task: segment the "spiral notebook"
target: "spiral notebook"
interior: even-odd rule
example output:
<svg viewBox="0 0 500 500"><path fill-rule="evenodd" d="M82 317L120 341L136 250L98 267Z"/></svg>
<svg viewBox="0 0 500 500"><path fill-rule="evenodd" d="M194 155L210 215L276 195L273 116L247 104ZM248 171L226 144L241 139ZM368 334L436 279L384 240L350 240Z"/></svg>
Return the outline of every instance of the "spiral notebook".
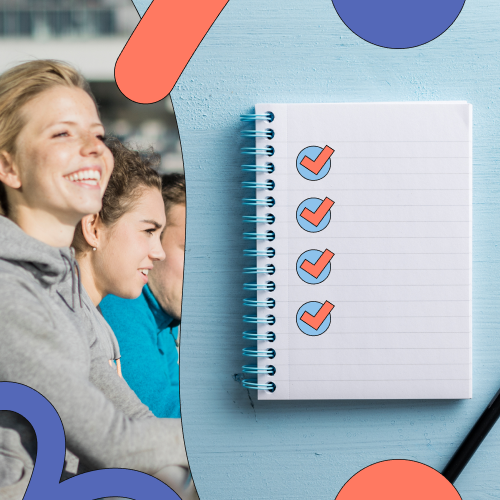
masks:
<svg viewBox="0 0 500 500"><path fill-rule="evenodd" d="M243 371L249 375L242 385L258 390L259 399L412 399L437 398L456 399L472 397L471 302L472 240L472 106L465 102L408 102L400 103L288 104L258 104L253 115L241 115L247 124L241 134L250 140L242 149L244 171L256 173L243 182L245 193L244 204L257 210L244 216L248 263L244 287L247 291L244 338L250 341L242 353L255 362L244 365Z"/></svg>

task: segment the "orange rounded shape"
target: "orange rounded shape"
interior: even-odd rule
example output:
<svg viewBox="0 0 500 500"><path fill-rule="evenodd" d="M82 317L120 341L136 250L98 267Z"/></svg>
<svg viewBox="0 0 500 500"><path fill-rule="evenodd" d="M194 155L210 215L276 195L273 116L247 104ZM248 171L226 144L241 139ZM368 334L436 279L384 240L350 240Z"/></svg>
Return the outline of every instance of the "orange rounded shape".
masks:
<svg viewBox="0 0 500 500"><path fill-rule="evenodd" d="M153 0L119 57L115 66L115 80L122 93L131 100L140 103L152 103L164 98L170 92L200 43L229 0Z"/></svg>
<svg viewBox="0 0 500 500"><path fill-rule="evenodd" d="M461 498L454 486L443 476L433 468L418 462L406 460L390 460L376 463L365 468L356 474L346 483L337 496L335 500L460 500Z"/></svg>

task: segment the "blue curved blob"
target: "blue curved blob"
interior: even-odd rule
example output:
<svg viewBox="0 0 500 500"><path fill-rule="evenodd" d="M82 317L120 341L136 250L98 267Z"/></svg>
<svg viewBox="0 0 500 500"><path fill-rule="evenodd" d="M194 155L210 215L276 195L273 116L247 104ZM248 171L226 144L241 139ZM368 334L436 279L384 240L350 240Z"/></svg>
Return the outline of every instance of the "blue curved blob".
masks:
<svg viewBox="0 0 500 500"><path fill-rule="evenodd" d="M359 37L373 44L387 48L411 48L427 43L441 35L451 26L462 10L465 0L332 0L333 5L343 22Z"/></svg>
<svg viewBox="0 0 500 500"><path fill-rule="evenodd" d="M52 490L59 482L64 464L65 450L65 437L62 423L58 414L52 405L38 392L24 385L10 382L1 382L0 387L0 410L8 410L16 412L25 417L32 425L37 437L37 457L34 470L24 500L32 500L43 498L42 494Z"/></svg>
<svg viewBox="0 0 500 500"><path fill-rule="evenodd" d="M147 474L133 470L123 469L102 469L79 475L60 483L56 489L57 496L51 497L55 500L90 500L114 496L129 498L135 500L180 500L177 494L161 481Z"/></svg>
<svg viewBox="0 0 500 500"><path fill-rule="evenodd" d="M64 463L65 451L65 434L59 415L49 401L36 391L24 385L11 382L0 382L0 410L13 411L22 415L32 424L37 437L37 456L34 470L24 500L38 500L43 497L53 500L93 500L101 497L120 496L136 500L179 500L178 495L161 481L147 474L133 470L121 469L107 469L95 471L80 475L59 483Z"/></svg>

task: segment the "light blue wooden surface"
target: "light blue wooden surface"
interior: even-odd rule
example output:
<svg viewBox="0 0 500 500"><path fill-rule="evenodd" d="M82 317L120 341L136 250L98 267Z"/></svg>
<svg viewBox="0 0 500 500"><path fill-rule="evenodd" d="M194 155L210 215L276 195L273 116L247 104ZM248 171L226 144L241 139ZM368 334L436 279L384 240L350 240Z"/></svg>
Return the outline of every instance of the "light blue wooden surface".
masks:
<svg viewBox="0 0 500 500"><path fill-rule="evenodd" d="M182 145L187 182L187 236L181 354L181 402L186 445L193 474L201 499L264 499L333 498L348 479L363 467L381 460L400 458L416 460L441 470L500 385L499 278L498 234L500 222L498 163L500 148L500 36L498 28L500 4L489 0L468 0L459 18L444 35L422 47L406 50L391 50L373 46L356 37L339 19L330 0L230 0L188 65L172 93ZM249 262L243 258L241 183L243 179L239 113L251 112L255 102L347 102L408 100L466 100L474 104L473 275L473 400L460 401L332 401L260 402L234 379L244 361L240 349L249 344L241 339L243 306L242 267ZM464 500L500 499L500 424L494 428L455 485ZM159 64L167 64L170 48L158 49ZM139 3L143 13L148 1Z"/></svg>

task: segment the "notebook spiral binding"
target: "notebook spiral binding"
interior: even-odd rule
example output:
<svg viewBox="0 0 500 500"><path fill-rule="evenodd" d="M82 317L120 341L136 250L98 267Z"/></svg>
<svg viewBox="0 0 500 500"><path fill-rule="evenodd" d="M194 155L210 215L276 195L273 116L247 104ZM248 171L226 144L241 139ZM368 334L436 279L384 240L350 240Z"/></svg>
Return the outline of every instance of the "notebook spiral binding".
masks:
<svg viewBox="0 0 500 500"><path fill-rule="evenodd" d="M260 172L273 173L275 168L273 163L268 162L266 165L242 165L242 171L247 172Z"/></svg>
<svg viewBox="0 0 500 500"><path fill-rule="evenodd" d="M272 364L262 365L252 364L242 366L243 373L248 374L273 376L276 372L276 368ZM266 349L255 346L243 348L243 356L272 359L276 356L276 350L270 347ZM269 331L260 334L255 330L248 330L243 332L243 339L259 342L274 342L276 338L275 332ZM277 320L273 314L261 315L243 315L243 323L260 324L272 326ZM276 217L271 212L264 215L243 215L243 223L273 225ZM244 379L242 383L244 388L273 392L277 389L275 382L259 383L257 379ZM241 131L241 137L246 138L264 138L271 141L275 136L273 128L266 128L262 130L253 129ZM257 300L257 298L245 298L242 303L247 307L273 309L276 304L274 298L268 297L264 300ZM263 232L244 232L242 237L246 240L258 240L272 242L275 238L275 232L270 229ZM275 182L268 178L265 182L247 181L242 182L242 187L246 189L272 191L275 187ZM246 206L261 206L271 208L275 205L275 199L271 196L256 198L243 198L242 203ZM273 162L267 162L263 165L242 165L242 172L273 174L275 168ZM241 153L248 155L260 155L270 157L276 152L271 144L263 148L251 147L241 147ZM275 292L276 284L271 280L264 283L244 283L243 289L251 291L266 291L270 293ZM244 249L244 256L254 258L261 257L274 258L276 249L268 246L265 250L259 249ZM268 112L264 114L247 114L239 116L242 122L249 122L266 121L270 124L274 119L274 113ZM265 266L257 267L247 267L243 269L244 274L262 274L273 275L276 270L272 263Z"/></svg>

